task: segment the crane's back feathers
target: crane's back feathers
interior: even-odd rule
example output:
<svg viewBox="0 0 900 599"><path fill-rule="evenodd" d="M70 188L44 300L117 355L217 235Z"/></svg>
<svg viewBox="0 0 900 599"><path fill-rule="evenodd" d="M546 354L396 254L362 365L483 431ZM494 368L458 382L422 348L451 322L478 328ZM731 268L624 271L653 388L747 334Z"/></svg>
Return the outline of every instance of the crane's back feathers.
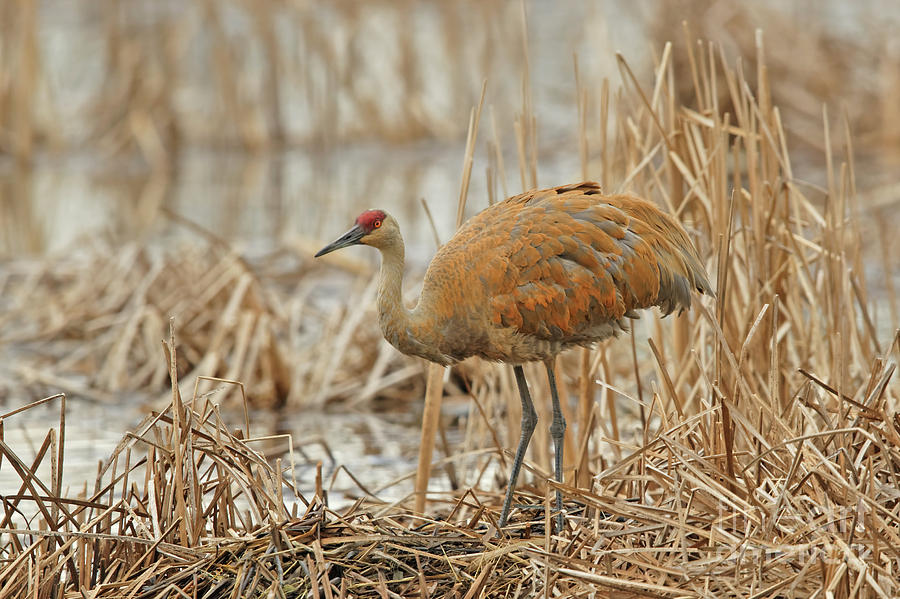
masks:
<svg viewBox="0 0 900 599"><path fill-rule="evenodd" d="M675 220L645 200L623 195L604 196L596 183L587 183L527 192L491 206L466 222L452 239L440 249L428 269L410 334L415 337L428 336L431 346L438 344L437 361L450 362L476 354L488 359L517 363L551 357L571 345L590 345L625 328L625 317L637 318L637 310L658 305L665 314L690 307L692 291L713 294L699 256L685 232Z"/></svg>

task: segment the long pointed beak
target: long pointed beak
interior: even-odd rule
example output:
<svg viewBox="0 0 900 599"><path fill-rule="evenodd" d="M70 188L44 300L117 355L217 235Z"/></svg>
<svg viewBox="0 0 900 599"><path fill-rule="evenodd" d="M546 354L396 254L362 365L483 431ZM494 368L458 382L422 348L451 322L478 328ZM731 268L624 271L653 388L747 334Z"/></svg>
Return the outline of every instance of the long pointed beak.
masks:
<svg viewBox="0 0 900 599"><path fill-rule="evenodd" d="M319 257L339 249L354 245L359 244L365 233L359 225L356 225L340 237L317 252L314 257Z"/></svg>

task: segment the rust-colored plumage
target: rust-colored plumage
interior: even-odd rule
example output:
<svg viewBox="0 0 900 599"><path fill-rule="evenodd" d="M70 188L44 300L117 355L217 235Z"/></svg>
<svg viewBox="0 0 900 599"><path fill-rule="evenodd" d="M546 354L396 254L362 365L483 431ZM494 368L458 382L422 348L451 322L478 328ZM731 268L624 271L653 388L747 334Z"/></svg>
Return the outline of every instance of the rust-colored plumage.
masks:
<svg viewBox="0 0 900 599"><path fill-rule="evenodd" d="M360 215L354 228L316 255L358 243L380 248L383 258L378 295L379 319L385 338L402 352L447 365L472 356L514 364L523 404L523 429L500 524L505 525L516 477L536 419L520 364L540 360L546 363L554 402L554 419L551 430L556 448L556 477L560 480L563 422L551 366L554 356L571 346L588 346L626 329L625 318L636 318L637 310L658 305L665 314L690 307L692 291L713 294L697 252L679 223L647 201L626 195L604 196L596 183L591 182L526 192L489 207L465 223L434 257L426 273L421 296L414 310L406 309L401 300L404 248L396 221L381 210L371 210ZM561 499L558 495L559 523L562 527Z"/></svg>

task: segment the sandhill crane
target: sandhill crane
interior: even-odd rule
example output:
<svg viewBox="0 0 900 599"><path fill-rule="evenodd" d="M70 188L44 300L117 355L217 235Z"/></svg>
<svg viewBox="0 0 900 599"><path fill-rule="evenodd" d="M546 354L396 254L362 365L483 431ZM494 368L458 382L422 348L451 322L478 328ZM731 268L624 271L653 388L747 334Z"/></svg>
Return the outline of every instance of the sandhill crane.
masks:
<svg viewBox="0 0 900 599"><path fill-rule="evenodd" d="M626 329L625 318L638 318L636 310L658 305L665 314L690 307L692 291L713 294L695 247L679 224L648 201L625 195L605 196L597 183L589 182L526 192L489 207L467 221L437 253L427 269L420 298L412 310L405 308L401 295L405 248L396 220L381 209L364 211L349 231L317 253L316 257L359 243L380 249L382 260L377 296L380 325L385 338L399 351L447 366L471 356L512 364L522 404L521 433L498 525L505 527L517 479L537 418L521 365L527 362L542 361L546 366L552 402L551 436L554 444L555 480L562 481L564 421L552 366L557 355L569 347L591 345ZM557 527L561 531L564 523L560 490L556 492Z"/></svg>

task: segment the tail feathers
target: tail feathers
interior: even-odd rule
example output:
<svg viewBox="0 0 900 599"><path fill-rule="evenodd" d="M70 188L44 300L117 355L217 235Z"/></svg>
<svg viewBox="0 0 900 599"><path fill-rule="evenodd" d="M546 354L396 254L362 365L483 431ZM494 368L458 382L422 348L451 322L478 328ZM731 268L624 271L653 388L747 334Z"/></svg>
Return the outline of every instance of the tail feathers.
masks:
<svg viewBox="0 0 900 599"><path fill-rule="evenodd" d="M626 195L619 195L606 198L608 202L623 211L633 219L629 227L649 244L656 257L659 274L659 289L655 304L667 315L677 309L683 310L690 307L693 291L715 296L699 256L692 242L680 224L671 216L661 211L650 202Z"/></svg>
<svg viewBox="0 0 900 599"><path fill-rule="evenodd" d="M666 243L667 247L659 255L660 285L658 306L666 316L677 309L681 312L686 309L690 308L693 291L715 297L715 296L704 269L695 249L686 235L677 235L674 243L670 242Z"/></svg>

